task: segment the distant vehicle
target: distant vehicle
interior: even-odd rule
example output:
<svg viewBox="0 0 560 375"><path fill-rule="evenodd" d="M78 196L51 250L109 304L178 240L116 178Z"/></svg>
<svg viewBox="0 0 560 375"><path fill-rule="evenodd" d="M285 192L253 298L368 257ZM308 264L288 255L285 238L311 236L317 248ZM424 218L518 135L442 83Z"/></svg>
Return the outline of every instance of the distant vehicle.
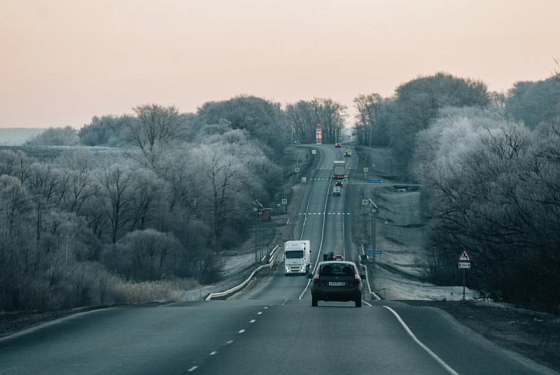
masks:
<svg viewBox="0 0 560 375"><path fill-rule="evenodd" d="M336 196L340 196L341 194L341 190L342 190L340 185L335 185L333 188L333 195Z"/></svg>
<svg viewBox="0 0 560 375"><path fill-rule="evenodd" d="M335 148L341 148L341 144L340 143L336 143L335 146Z"/></svg>
<svg viewBox="0 0 560 375"><path fill-rule="evenodd" d="M335 181L335 186L343 187L343 181L339 180Z"/></svg>
<svg viewBox="0 0 560 375"><path fill-rule="evenodd" d="M352 151L348 150L344 152L344 157L351 157L351 152Z"/></svg>
<svg viewBox="0 0 560 375"><path fill-rule="evenodd" d="M340 261L328 261L319 263L317 267L314 275L310 274L306 277L313 280L311 285L312 303L314 307L318 306L318 301L354 301L356 307L361 307L361 301L364 275L360 275L354 262Z"/></svg>
<svg viewBox="0 0 560 375"><path fill-rule="evenodd" d="M288 241L284 243L285 265L285 275L296 274L308 274L310 269L311 249L309 240L301 240L297 241Z"/></svg>
<svg viewBox="0 0 560 375"><path fill-rule="evenodd" d="M346 178L346 174L345 161L343 160L335 160L334 162L332 178L335 179L342 179Z"/></svg>
<svg viewBox="0 0 560 375"><path fill-rule="evenodd" d="M344 261L344 256L339 254L338 254L334 256L334 261Z"/></svg>
<svg viewBox="0 0 560 375"><path fill-rule="evenodd" d="M334 253L332 252L328 252L330 253L323 254L323 260L326 261L333 261L334 259Z"/></svg>

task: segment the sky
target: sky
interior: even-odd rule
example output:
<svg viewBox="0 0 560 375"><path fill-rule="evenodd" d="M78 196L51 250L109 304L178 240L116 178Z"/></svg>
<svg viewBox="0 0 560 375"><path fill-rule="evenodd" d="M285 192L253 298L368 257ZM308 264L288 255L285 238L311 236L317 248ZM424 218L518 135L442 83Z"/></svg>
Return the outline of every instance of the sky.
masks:
<svg viewBox="0 0 560 375"><path fill-rule="evenodd" d="M195 112L204 102L225 100L238 95L253 95L285 104L316 98L330 98L349 107L351 124L353 100L359 94L378 93L388 98L399 85L415 78L442 72L485 82L491 91L506 92L516 81L534 81L549 78L556 67L554 59L560 57L560 0L242 0L0 0L0 127L57 127L69 125L79 129L94 116L131 114L133 107L142 104L174 105L182 112Z"/></svg>

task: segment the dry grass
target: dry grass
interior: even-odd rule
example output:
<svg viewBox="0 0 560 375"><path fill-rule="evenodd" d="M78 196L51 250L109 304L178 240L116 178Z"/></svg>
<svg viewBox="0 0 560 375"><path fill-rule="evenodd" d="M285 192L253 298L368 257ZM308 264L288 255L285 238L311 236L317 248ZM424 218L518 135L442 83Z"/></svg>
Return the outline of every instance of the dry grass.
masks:
<svg viewBox="0 0 560 375"><path fill-rule="evenodd" d="M113 292L117 300L121 303L127 304L153 302L170 302L180 300L184 291L196 288L200 285L194 279L181 279L179 280L149 281L143 282L131 282L120 280L116 281L113 285Z"/></svg>

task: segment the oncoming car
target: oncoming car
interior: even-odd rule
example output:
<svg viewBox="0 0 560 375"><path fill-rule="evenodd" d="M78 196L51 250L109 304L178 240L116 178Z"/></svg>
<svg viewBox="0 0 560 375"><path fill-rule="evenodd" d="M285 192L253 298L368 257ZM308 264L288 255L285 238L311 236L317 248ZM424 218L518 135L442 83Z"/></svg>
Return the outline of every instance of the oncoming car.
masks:
<svg viewBox="0 0 560 375"><path fill-rule="evenodd" d="M318 306L318 301L355 301L355 307L361 307L362 295L362 281L366 277L359 273L355 263L347 261L328 261L319 263L314 274L307 277L313 279L311 288L312 300L312 306Z"/></svg>
<svg viewBox="0 0 560 375"><path fill-rule="evenodd" d="M335 146L335 148L341 148L341 144L340 143L336 143Z"/></svg>

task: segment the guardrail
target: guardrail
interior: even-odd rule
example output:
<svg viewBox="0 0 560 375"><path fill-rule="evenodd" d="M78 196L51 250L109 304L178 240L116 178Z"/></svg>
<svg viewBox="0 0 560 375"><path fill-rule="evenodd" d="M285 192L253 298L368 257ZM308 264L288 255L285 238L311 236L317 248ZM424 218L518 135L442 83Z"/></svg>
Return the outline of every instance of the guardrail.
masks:
<svg viewBox="0 0 560 375"><path fill-rule="evenodd" d="M360 262L360 266L365 270L366 280L367 285L369 294L376 300L381 300L382 298L377 294L371 290L368 273L367 267ZM364 247L362 243L361 247L361 251L362 255L365 255Z"/></svg>
<svg viewBox="0 0 560 375"><path fill-rule="evenodd" d="M270 260L268 264L262 265L256 268L250 275L247 279L240 284L234 287L223 292L210 293L205 299L207 301L214 299L219 299L226 298L230 296L244 288L252 279L257 273L263 269L268 268L270 269L274 264L276 260L278 254L277 253L281 246L276 245L269 254Z"/></svg>

